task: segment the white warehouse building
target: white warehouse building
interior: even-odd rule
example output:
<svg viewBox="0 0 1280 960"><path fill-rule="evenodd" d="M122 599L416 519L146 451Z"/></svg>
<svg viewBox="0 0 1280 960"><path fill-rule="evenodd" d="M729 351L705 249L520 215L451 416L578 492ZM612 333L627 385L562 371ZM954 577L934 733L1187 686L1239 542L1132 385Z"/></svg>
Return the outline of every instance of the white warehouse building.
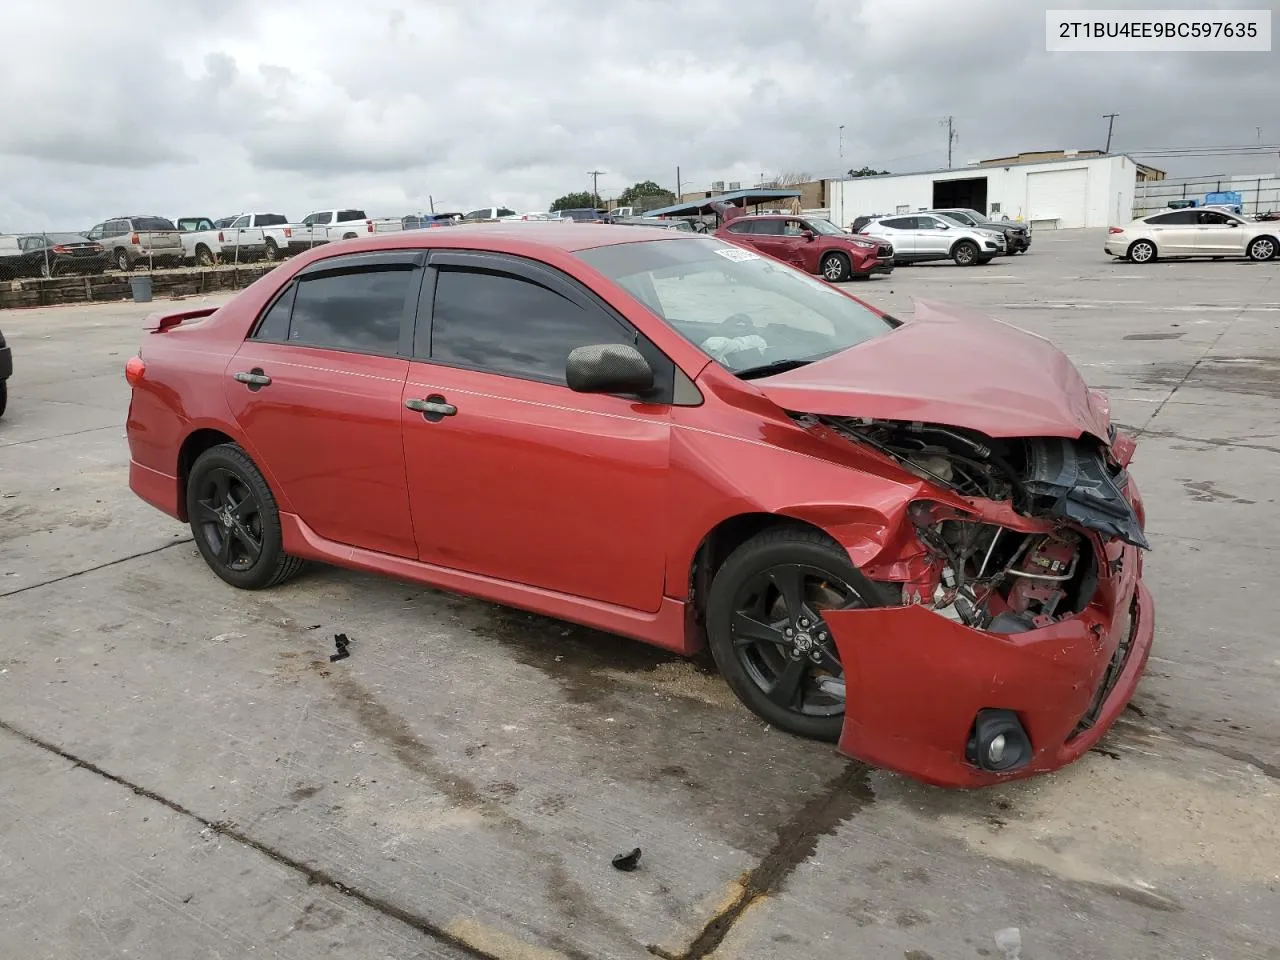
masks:
<svg viewBox="0 0 1280 960"><path fill-rule="evenodd" d="M1036 228L1104 227L1128 222L1132 217L1139 166L1125 155L1073 155L1070 151L1060 159L1003 163L976 163L956 169L833 180L829 184L829 208L832 221L846 229L856 217L908 213L931 208L973 208L995 219L1023 220Z"/></svg>

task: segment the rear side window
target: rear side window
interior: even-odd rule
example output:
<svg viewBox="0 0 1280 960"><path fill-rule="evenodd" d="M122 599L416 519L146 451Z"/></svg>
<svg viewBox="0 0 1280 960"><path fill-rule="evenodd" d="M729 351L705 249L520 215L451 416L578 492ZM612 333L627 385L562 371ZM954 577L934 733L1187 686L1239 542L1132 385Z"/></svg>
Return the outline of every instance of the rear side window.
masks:
<svg viewBox="0 0 1280 960"><path fill-rule="evenodd" d="M1192 224L1198 222L1198 210L1181 210L1146 218L1146 223L1162 225Z"/></svg>
<svg viewBox="0 0 1280 960"><path fill-rule="evenodd" d="M901 230L908 230L917 229L917 220L913 217L900 217L880 221L881 225L892 229Z"/></svg>
<svg viewBox="0 0 1280 960"><path fill-rule="evenodd" d="M366 215L364 211L351 209L353 210L344 210L338 211L338 222L346 222L366 219Z"/></svg>
<svg viewBox="0 0 1280 960"><path fill-rule="evenodd" d="M288 220L284 215L272 214L260 214L256 216L256 226L263 227L283 225L287 224Z"/></svg>
<svg viewBox="0 0 1280 960"><path fill-rule="evenodd" d="M167 219L156 217L140 217L133 219L132 223L135 230L157 231L173 231L176 229L173 223Z"/></svg>
<svg viewBox="0 0 1280 960"><path fill-rule="evenodd" d="M507 208L500 208L497 210L497 214L499 217L504 216L510 216L514 215L514 211Z"/></svg>
<svg viewBox="0 0 1280 960"><path fill-rule="evenodd" d="M291 344L394 356L398 351L402 323L417 274L411 266L406 265L319 275L300 279L265 314L255 334L256 339L283 341Z"/></svg>
<svg viewBox="0 0 1280 960"><path fill-rule="evenodd" d="M542 285L509 274L478 270L445 268L437 276L431 332L431 359L437 362L523 378L564 383L567 355L576 347L601 343L634 344L636 339L605 313L586 309Z"/></svg>

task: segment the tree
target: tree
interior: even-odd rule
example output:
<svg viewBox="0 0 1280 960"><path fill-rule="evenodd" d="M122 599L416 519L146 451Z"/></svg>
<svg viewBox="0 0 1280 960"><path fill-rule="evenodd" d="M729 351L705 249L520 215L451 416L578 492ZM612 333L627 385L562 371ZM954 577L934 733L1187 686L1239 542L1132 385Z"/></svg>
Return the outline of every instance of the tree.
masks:
<svg viewBox="0 0 1280 960"><path fill-rule="evenodd" d="M852 178L875 176L889 174L889 170L878 170L867 166L857 169L850 169L847 175Z"/></svg>
<svg viewBox="0 0 1280 960"><path fill-rule="evenodd" d="M554 212L567 209L592 208L596 207L596 202L591 192L587 191L566 194L558 198L551 204L550 211Z"/></svg>
<svg viewBox="0 0 1280 960"><path fill-rule="evenodd" d="M654 207L667 205L675 202L674 194L653 181L638 182L623 190L618 199L619 206L639 206L641 199L652 198L659 202L649 205Z"/></svg>

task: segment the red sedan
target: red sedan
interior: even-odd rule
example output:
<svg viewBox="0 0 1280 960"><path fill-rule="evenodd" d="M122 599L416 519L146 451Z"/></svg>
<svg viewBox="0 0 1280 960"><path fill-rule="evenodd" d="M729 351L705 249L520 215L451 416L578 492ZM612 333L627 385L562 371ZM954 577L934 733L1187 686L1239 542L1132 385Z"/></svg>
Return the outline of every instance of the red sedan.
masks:
<svg viewBox="0 0 1280 960"><path fill-rule="evenodd" d="M874 275L891 273L894 266L894 248L888 241L843 232L827 220L783 215L751 215L730 219L715 231L715 235L730 242L753 249L794 265L811 274L819 274L831 282L841 282L851 278L866 279Z"/></svg>
<svg viewBox="0 0 1280 960"><path fill-rule="evenodd" d="M800 271L714 237L596 225L519 224L402 233L318 247L269 273L221 308L154 315L139 355L129 360L131 487L144 500L191 525L199 550L219 578L246 590L278 585L308 560L378 572L556 616L689 654L708 644L727 682L750 709L784 731L838 742L843 753L938 784L974 786L1053 769L1076 758L1100 738L1136 689L1153 637L1152 599L1141 581L1144 509L1127 469L1135 443L1112 428L1107 403L1045 339L926 302L904 323Z"/></svg>

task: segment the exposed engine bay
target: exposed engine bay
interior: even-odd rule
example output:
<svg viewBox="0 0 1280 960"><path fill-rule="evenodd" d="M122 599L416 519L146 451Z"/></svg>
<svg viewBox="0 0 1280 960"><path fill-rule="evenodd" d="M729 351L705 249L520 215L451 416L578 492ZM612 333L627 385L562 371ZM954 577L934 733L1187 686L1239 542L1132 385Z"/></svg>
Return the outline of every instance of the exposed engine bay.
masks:
<svg viewBox="0 0 1280 960"><path fill-rule="evenodd" d="M1043 522L1038 530L1023 533L939 503L916 501L908 512L919 547L878 579L902 583L903 604L924 604L964 625L1000 633L1016 633L1042 627L1084 610L1092 598L1105 557L1103 544L1116 539L1149 550L1138 514L1123 492L1128 478L1105 444L1087 436L1075 440L1055 437L993 439L966 429L931 424L807 415L792 415L803 427L828 429L853 442L871 446L916 475L967 500L1005 504L1020 516Z"/></svg>

